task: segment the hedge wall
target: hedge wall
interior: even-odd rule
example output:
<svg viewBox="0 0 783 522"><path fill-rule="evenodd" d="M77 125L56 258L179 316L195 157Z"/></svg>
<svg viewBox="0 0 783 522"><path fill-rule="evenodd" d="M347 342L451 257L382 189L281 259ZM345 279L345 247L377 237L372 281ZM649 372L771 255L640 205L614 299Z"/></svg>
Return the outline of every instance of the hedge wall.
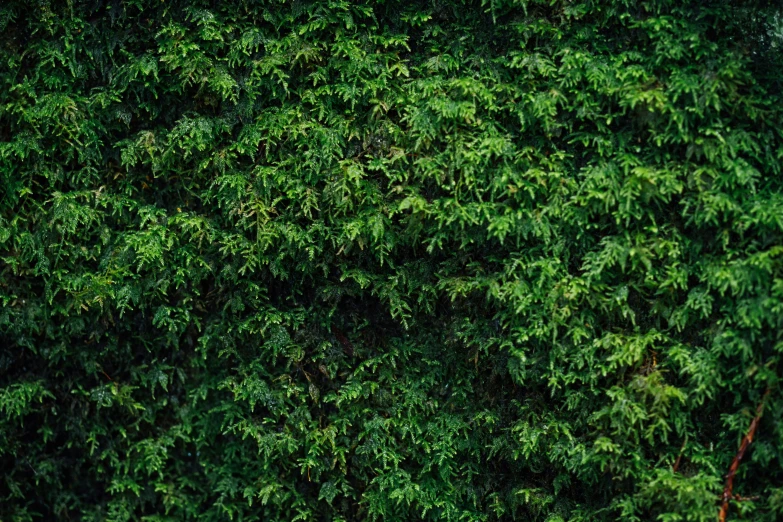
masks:
<svg viewBox="0 0 783 522"><path fill-rule="evenodd" d="M7 0L0 10L0 521L284 521L431 520L471 521L716 520L780 521L783 514L783 400L780 388L783 339L783 18L778 2L707 0L389 0L383 1Z"/></svg>

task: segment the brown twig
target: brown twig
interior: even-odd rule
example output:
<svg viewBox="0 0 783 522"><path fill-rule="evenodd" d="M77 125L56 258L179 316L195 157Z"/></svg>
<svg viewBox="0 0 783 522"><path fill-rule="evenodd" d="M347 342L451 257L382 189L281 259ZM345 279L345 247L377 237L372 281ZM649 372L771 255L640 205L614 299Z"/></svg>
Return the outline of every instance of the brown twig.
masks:
<svg viewBox="0 0 783 522"><path fill-rule="evenodd" d="M750 501L759 500L761 496L758 496L744 497L737 494L733 494L732 498L736 501L740 502L741 501Z"/></svg>
<svg viewBox="0 0 783 522"><path fill-rule="evenodd" d="M729 501L734 497L732 494L734 477L744 454L748 447L752 442L762 414L765 401L770 392L769 387L765 392L756 410L756 415L751 422L748 431L742 440L739 449L732 462L726 477L726 484L723 492L721 508L719 514L719 522L725 522L728 513L729 505Z"/></svg>
<svg viewBox="0 0 783 522"><path fill-rule="evenodd" d="M352 357L354 356L354 350L352 345L345 335L338 329L332 324L331 330L332 332L348 354Z"/></svg>
<svg viewBox="0 0 783 522"><path fill-rule="evenodd" d="M684 439L678 456L672 468L672 473L677 473L678 470L681 463L681 460L688 440L687 435L687 433Z"/></svg>

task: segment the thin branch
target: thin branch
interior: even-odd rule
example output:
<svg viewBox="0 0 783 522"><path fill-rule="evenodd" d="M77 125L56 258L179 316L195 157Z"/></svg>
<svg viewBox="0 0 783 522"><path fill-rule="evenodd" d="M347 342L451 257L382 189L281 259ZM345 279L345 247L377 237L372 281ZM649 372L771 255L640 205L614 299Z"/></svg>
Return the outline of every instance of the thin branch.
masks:
<svg viewBox="0 0 783 522"><path fill-rule="evenodd" d="M354 356L354 350L352 345L345 335L338 329L332 324L331 330L334 335L344 348L348 355L352 357Z"/></svg>
<svg viewBox="0 0 783 522"><path fill-rule="evenodd" d="M672 473L677 473L678 470L681 463L681 461L688 439L687 434L686 434L683 441L682 445L677 458L672 468Z"/></svg>
<svg viewBox="0 0 783 522"><path fill-rule="evenodd" d="M770 392L768 387L756 409L756 415L751 422L750 426L747 433L743 438L739 449L732 462L726 477L726 484L723 492L721 508L719 514L719 522L725 522L728 512L729 506L729 502L733 497L732 493L734 478L742 458L748 447L752 442L762 414L765 401Z"/></svg>

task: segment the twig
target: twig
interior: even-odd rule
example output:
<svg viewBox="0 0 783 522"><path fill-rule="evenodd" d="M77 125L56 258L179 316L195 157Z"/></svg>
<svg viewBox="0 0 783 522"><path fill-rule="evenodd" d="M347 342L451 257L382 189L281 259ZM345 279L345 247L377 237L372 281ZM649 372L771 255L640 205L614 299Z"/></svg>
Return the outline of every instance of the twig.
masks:
<svg viewBox="0 0 783 522"><path fill-rule="evenodd" d="M753 439L761 417L766 399L770 392L768 387L756 409L756 415L751 422L750 426L740 445L739 449L732 462L726 477L726 484L723 492L721 508L719 514L719 522L725 522L728 513L729 505L729 501L734 498L732 494L734 477L744 454Z"/></svg>
<svg viewBox="0 0 783 522"><path fill-rule="evenodd" d="M331 330L334 335L344 348L347 352L352 358L354 355L354 351L353 347L350 342L344 334L332 324Z"/></svg>
<svg viewBox="0 0 783 522"><path fill-rule="evenodd" d="M682 457L688 440L687 434L686 434L683 441L679 454L672 468L672 473L677 473L679 466L680 466Z"/></svg>
<svg viewBox="0 0 783 522"><path fill-rule="evenodd" d="M114 381L102 368L98 367L98 369L109 381L114 382Z"/></svg>
<svg viewBox="0 0 783 522"><path fill-rule="evenodd" d="M732 498L736 501L740 502L741 501L752 501L760 499L760 496L758 496L744 497L737 494L733 494Z"/></svg>

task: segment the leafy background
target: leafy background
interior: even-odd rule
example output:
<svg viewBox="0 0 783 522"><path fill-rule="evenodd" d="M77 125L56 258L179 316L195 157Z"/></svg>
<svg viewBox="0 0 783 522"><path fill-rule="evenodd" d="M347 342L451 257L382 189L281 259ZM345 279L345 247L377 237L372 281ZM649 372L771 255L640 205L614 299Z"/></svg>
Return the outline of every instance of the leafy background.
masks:
<svg viewBox="0 0 783 522"><path fill-rule="evenodd" d="M766 390L763 418L735 480L731 520L778 520L783 514L783 411L780 389L783 309L783 19L776 1L503 1L85 1L9 0L0 11L0 521L360 520L715 520L727 470Z"/></svg>

